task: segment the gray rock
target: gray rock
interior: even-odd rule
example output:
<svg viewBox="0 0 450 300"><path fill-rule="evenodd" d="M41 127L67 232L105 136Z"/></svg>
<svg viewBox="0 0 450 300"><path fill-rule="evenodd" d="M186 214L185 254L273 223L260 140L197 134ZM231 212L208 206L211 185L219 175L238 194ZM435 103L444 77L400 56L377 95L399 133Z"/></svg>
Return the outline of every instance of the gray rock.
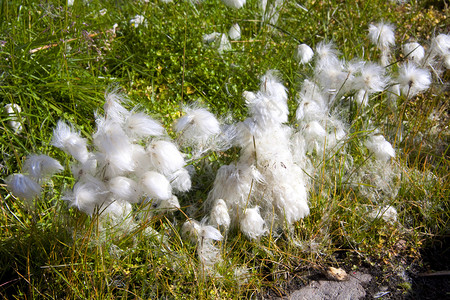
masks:
<svg viewBox="0 0 450 300"><path fill-rule="evenodd" d="M366 293L361 283L365 283L370 281L372 277L370 275L359 272L349 272L349 281L329 281L325 280L313 281L309 285L291 293L292 294L285 299L298 300L327 300L331 299L336 300L357 300L365 297Z"/></svg>

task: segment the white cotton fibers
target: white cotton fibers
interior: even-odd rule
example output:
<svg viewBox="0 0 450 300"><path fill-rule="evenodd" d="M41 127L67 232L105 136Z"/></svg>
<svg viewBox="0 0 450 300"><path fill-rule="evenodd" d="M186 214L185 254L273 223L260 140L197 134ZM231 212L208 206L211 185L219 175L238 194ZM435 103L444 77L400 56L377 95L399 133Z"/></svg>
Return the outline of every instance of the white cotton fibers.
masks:
<svg viewBox="0 0 450 300"><path fill-rule="evenodd" d="M217 226L222 227L226 230L229 228L231 221L228 211L227 205L223 199L218 199L214 204L210 213L210 215L209 220L210 224Z"/></svg>
<svg viewBox="0 0 450 300"><path fill-rule="evenodd" d="M310 62L314 55L314 51L308 45L304 44L301 44L297 46L296 57L300 64L305 64L309 62Z"/></svg>
<svg viewBox="0 0 450 300"><path fill-rule="evenodd" d="M248 238L252 239L256 239L267 233L268 229L264 220L261 216L259 212L258 206L253 208L248 208L246 209L242 218L240 222L240 229Z"/></svg>
<svg viewBox="0 0 450 300"><path fill-rule="evenodd" d="M33 199L39 196L41 192L41 188L40 185L27 175L21 174L14 174L10 176L5 180L9 190L16 196L24 200L27 204L31 205Z"/></svg>
<svg viewBox="0 0 450 300"><path fill-rule="evenodd" d="M151 142L147 147L146 151L149 157L149 161L154 169L161 173L165 175L169 175L184 167L185 163L183 156L174 143L167 141L161 140Z"/></svg>
<svg viewBox="0 0 450 300"><path fill-rule="evenodd" d="M371 152L375 155L376 159L380 161L381 162L386 162L391 158L395 157L395 151L390 143L387 141L385 139L382 135L374 135L370 137L369 137L365 143L365 145L369 150Z"/></svg>
<svg viewBox="0 0 450 300"><path fill-rule="evenodd" d="M57 125L53 132L53 136L51 144L56 147L62 150L71 155L77 160L81 162L86 162L89 157L87 147L87 143L85 139L81 137L79 133L75 132L73 128L69 126L64 122L60 120Z"/></svg>
<svg viewBox="0 0 450 300"><path fill-rule="evenodd" d="M37 180L47 177L49 177L63 170L62 165L56 160L46 155L31 155L27 157L24 163L22 170Z"/></svg>
<svg viewBox="0 0 450 300"><path fill-rule="evenodd" d="M169 182L165 176L160 173L153 171L149 171L144 174L142 178L140 183L143 190L147 195L149 197L156 200L169 200L172 196L172 190Z"/></svg>

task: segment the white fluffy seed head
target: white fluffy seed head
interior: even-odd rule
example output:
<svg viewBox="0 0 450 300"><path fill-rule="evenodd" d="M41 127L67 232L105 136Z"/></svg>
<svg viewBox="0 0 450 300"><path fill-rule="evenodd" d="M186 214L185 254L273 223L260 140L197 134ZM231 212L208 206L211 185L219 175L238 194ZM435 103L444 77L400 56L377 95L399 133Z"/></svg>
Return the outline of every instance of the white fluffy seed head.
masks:
<svg viewBox="0 0 450 300"><path fill-rule="evenodd" d="M104 229L102 233L108 235L114 232L120 232L120 234L126 234L135 229L137 224L134 222L134 218L131 217L132 209L132 205L126 201L120 200L116 200L109 203L101 208L100 223L100 229ZM113 229L113 231L104 231L106 229ZM104 238L110 238L108 237L104 236Z"/></svg>
<svg viewBox="0 0 450 300"><path fill-rule="evenodd" d="M244 91L242 95L246 102L251 103L254 101L255 101L256 97L257 97L255 93L250 91Z"/></svg>
<svg viewBox="0 0 450 300"><path fill-rule="evenodd" d="M8 103L10 104L6 104L5 107L6 113L11 115L15 115L21 112L23 112L22 111L21 107L17 104L13 103L14 104Z"/></svg>
<svg viewBox="0 0 450 300"><path fill-rule="evenodd" d="M131 203L139 203L141 196L141 192L139 187L137 183L133 180L129 178L122 176L118 176L109 180L108 185L108 189L113 195L115 199L119 199L124 200Z"/></svg>
<svg viewBox="0 0 450 300"><path fill-rule="evenodd" d="M154 141L149 144L146 151L149 156L151 165L153 169L167 176L169 176L178 170L184 167L185 163L183 156L174 144L168 141L160 140L158 141Z"/></svg>
<svg viewBox="0 0 450 300"><path fill-rule="evenodd" d="M231 221L227 206L224 200L222 199L218 199L215 203L210 213L209 221L211 225L219 226L224 228L226 231L230 226Z"/></svg>
<svg viewBox="0 0 450 300"><path fill-rule="evenodd" d="M299 62L301 64L305 64L309 62L310 62L314 55L314 51L308 45L304 44L299 44L301 45L298 45L296 53L296 58Z"/></svg>
<svg viewBox="0 0 450 300"><path fill-rule="evenodd" d="M221 166L217 172L213 188L210 192L208 196L208 203L212 206L215 200L221 198L226 199L227 203L231 203L234 205L238 205L242 203L244 199L241 196L242 192L247 190L249 186L248 178L241 176L243 174L237 165L233 164Z"/></svg>
<svg viewBox="0 0 450 300"><path fill-rule="evenodd" d="M120 223L124 222L124 219L128 218L132 212L132 208L131 204L126 201L119 200L115 200L110 203L108 203L102 211L102 217L107 217L113 220L109 223L111 223L117 226L120 226Z"/></svg>
<svg viewBox="0 0 450 300"><path fill-rule="evenodd" d="M444 64L447 69L450 69L450 53L444 56Z"/></svg>
<svg viewBox="0 0 450 300"><path fill-rule="evenodd" d="M161 124L153 119L149 116L142 112L138 112L131 115L126 119L125 124L125 130L128 136L135 138L144 138L154 136L159 136L164 135L165 131Z"/></svg>
<svg viewBox="0 0 450 300"><path fill-rule="evenodd" d="M13 130L16 134L21 132L23 128L21 123L20 120L20 116L19 116L22 110L20 106L18 104L12 103L14 104L6 104L5 107L6 114L8 115L10 119L8 122L9 125Z"/></svg>
<svg viewBox="0 0 450 300"><path fill-rule="evenodd" d="M157 207L157 209L166 212L176 211L180 209L180 205L178 199L175 195L172 195L172 196L170 199L161 201Z"/></svg>
<svg viewBox="0 0 450 300"><path fill-rule="evenodd" d="M65 196L64 199L69 201L71 206L75 206L79 210L91 216L97 209L99 213L106 203L109 193L104 183L98 179L90 175L86 175L74 185L73 191Z"/></svg>
<svg viewBox="0 0 450 300"><path fill-rule="evenodd" d="M246 0L222 0L223 3L227 6L231 8L238 9L242 7L246 2Z"/></svg>
<svg viewBox="0 0 450 300"><path fill-rule="evenodd" d="M141 177L145 172L150 171L151 165L150 158L147 153L144 147L138 144L132 144L132 156L134 167L135 165L134 173L137 177Z"/></svg>
<svg viewBox="0 0 450 300"><path fill-rule="evenodd" d="M130 24L136 28L140 26L141 24L145 26L146 26L147 23L144 16L137 14L135 17L130 20Z"/></svg>
<svg viewBox="0 0 450 300"><path fill-rule="evenodd" d="M373 153L378 161L382 162L386 162L391 158L395 157L395 151L390 143L387 141L385 139L382 135L373 135L366 140L365 145L369 150L369 151Z"/></svg>
<svg viewBox="0 0 450 300"><path fill-rule="evenodd" d="M283 0L274 0L272 1L262 0L258 2L260 7L264 23L272 24L276 24L278 20L281 9L284 2Z"/></svg>
<svg viewBox="0 0 450 300"><path fill-rule="evenodd" d="M181 231L182 235L186 238L190 239L192 243L202 242L202 240L216 240L218 241L223 239L223 237L219 231L215 228L209 225L200 224L197 220L189 219L183 224Z"/></svg>
<svg viewBox="0 0 450 300"><path fill-rule="evenodd" d="M303 131L302 131L304 138L306 149L307 152L311 152L316 151L320 154L323 152L325 143L326 142L327 132L320 122L314 120L309 122L303 126Z"/></svg>
<svg viewBox="0 0 450 300"><path fill-rule="evenodd" d="M379 49L383 49L391 47L395 45L395 38L394 27L392 24L380 22L378 23L369 25L369 37L372 43L378 47Z"/></svg>
<svg viewBox="0 0 450 300"><path fill-rule="evenodd" d="M272 196L273 198L273 203L278 210L279 220L284 220L288 226L310 214L309 213L309 208L307 202L307 191L304 184L301 179L296 177L300 170L294 171L297 168L290 168L285 170L284 174L279 174L279 177L284 178L275 183Z"/></svg>
<svg viewBox="0 0 450 300"><path fill-rule="evenodd" d="M9 190L16 196L25 201L28 205L32 205L32 200L40 195L41 191L41 186L30 177L26 175L22 174L14 174L9 176L5 181Z"/></svg>
<svg viewBox="0 0 450 300"><path fill-rule="evenodd" d="M419 68L414 64L410 62L407 62L400 65L398 79L402 93L409 98L410 98L428 89L431 84L431 76L429 70Z"/></svg>
<svg viewBox="0 0 450 300"><path fill-rule="evenodd" d="M152 171L149 171L144 174L142 178L140 183L144 192L148 195L147 196L153 199L161 201L164 200L169 200L172 196L172 190L169 182L165 176L160 173Z"/></svg>
<svg viewBox="0 0 450 300"><path fill-rule="evenodd" d="M132 154L132 149L131 145L124 144L123 151L120 151L113 153L96 152L95 156L97 163L97 165L102 175L103 179L109 179L117 176L121 176L129 173L133 171L135 167L133 158Z"/></svg>
<svg viewBox="0 0 450 300"><path fill-rule="evenodd" d="M173 189L176 191L182 192L186 192L190 190L191 188L191 180L189 172L185 168L181 168L170 175L169 180Z"/></svg>
<svg viewBox="0 0 450 300"><path fill-rule="evenodd" d="M421 62L425 55L425 51L424 49L419 43L415 42L409 42L411 43L407 43L402 46L403 53L406 58L407 59L413 61L418 64Z"/></svg>
<svg viewBox="0 0 450 300"><path fill-rule="evenodd" d="M349 78L349 73L345 70L343 61L339 60L338 56L338 52L331 43L326 44L324 43L319 43L316 47L316 62L314 72L315 78L317 82L323 89L322 93L326 96L327 102L329 102L333 100L337 93L343 93L347 89L349 84L348 80Z"/></svg>
<svg viewBox="0 0 450 300"><path fill-rule="evenodd" d="M98 150L106 155L119 155L120 153L127 152L126 155L129 155L131 144L129 138L119 123L112 121L106 118L98 117L96 120L97 125L97 129L93 137L93 141Z"/></svg>
<svg viewBox="0 0 450 300"><path fill-rule="evenodd" d="M103 175L103 179L107 180L114 177L119 176L128 175L134 171L133 161L129 153L128 156L123 155L115 156L97 156L99 167L102 171L101 171Z"/></svg>
<svg viewBox="0 0 450 300"><path fill-rule="evenodd" d="M228 34L231 40L235 40L235 41L240 39L241 37L241 29L238 23L234 23L230 28Z"/></svg>
<svg viewBox="0 0 450 300"><path fill-rule="evenodd" d="M366 63L361 70L361 75L356 78L354 82L357 86L356 89L363 89L370 93L380 92L384 90L389 81L389 78L385 76L385 69L382 67L374 63Z"/></svg>
<svg viewBox="0 0 450 300"><path fill-rule="evenodd" d="M75 179L79 179L85 175L90 175L94 176L97 170L97 159L95 154L93 154L89 153L89 158L84 162L73 163L70 167L72 173Z"/></svg>
<svg viewBox="0 0 450 300"><path fill-rule="evenodd" d="M358 59L353 59L353 60L345 62L344 67L346 73L347 71L348 77L349 75L349 80L352 80L355 75L361 72L361 71L367 63L368 62Z"/></svg>
<svg viewBox="0 0 450 300"><path fill-rule="evenodd" d="M280 106L284 106L287 101L288 96L287 93L287 88L282 84L278 71L274 70L268 70L265 75L262 76L260 82L260 91L273 101L280 105Z"/></svg>
<svg viewBox="0 0 450 300"><path fill-rule="evenodd" d="M221 38L221 34L217 32L215 32L208 34L204 34L202 38L203 39L203 43L207 45L214 43L217 41L220 36Z"/></svg>
<svg viewBox="0 0 450 300"><path fill-rule="evenodd" d="M307 140L315 140L324 138L326 136L326 132L323 126L317 121L310 121L305 128L305 133L304 133Z"/></svg>
<svg viewBox="0 0 450 300"><path fill-rule="evenodd" d="M338 144L339 144L343 141L347 134L346 133L346 129L344 124L338 121L337 121L332 125L334 125L331 131L327 136L327 146L332 147L333 147Z"/></svg>
<svg viewBox="0 0 450 300"><path fill-rule="evenodd" d="M218 49L217 49L219 53L221 53L225 51L231 51L232 49L231 43L230 42L226 34L225 33L221 35L219 43Z"/></svg>
<svg viewBox="0 0 450 300"><path fill-rule="evenodd" d="M382 218L385 222L393 224L397 221L397 216L398 214L396 209L392 206L384 206L374 210L369 214L370 219Z"/></svg>
<svg viewBox="0 0 450 300"><path fill-rule="evenodd" d="M247 208L245 211L243 216L240 221L240 230L250 239L256 239L267 233L267 228L264 219L261 217L258 206L253 208Z"/></svg>
<svg viewBox="0 0 450 300"><path fill-rule="evenodd" d="M79 135L79 133L75 132L73 128L68 126L66 123L60 120L58 122L56 127L53 131L53 135L51 144L56 147L73 156L77 160L82 163L86 162L89 157L86 140Z"/></svg>
<svg viewBox="0 0 450 300"><path fill-rule="evenodd" d="M130 216L132 212L132 205L126 201L122 200L114 200L102 207L101 211L101 221L103 221L101 225L106 225L106 224L115 226L120 227L121 230L128 230L133 228L133 220Z"/></svg>
<svg viewBox="0 0 450 300"><path fill-rule="evenodd" d="M394 25L381 22L376 24L371 24L369 27L369 37L374 45L375 44L378 49L380 49L381 53L380 61L382 66L389 66L391 47L395 45Z"/></svg>
<svg viewBox="0 0 450 300"><path fill-rule="evenodd" d="M335 67L340 65L338 57L339 52L336 49L333 43L319 42L316 47L316 64L315 69L316 73L320 73L331 69L335 69Z"/></svg>
<svg viewBox="0 0 450 300"><path fill-rule="evenodd" d="M125 108L121 105L129 100L125 96L125 95L118 93L117 89L112 90L105 91L105 102L104 106L105 118L116 123L123 124L126 118L130 116L131 113Z"/></svg>
<svg viewBox="0 0 450 300"><path fill-rule="evenodd" d="M243 96L246 100L246 104L249 109L250 118L245 121L252 134L258 136L262 135L267 130L271 127L287 122L289 110L287 104L287 90L277 76L277 72L273 70L270 70L261 78L260 91L256 93L250 92L244 92Z"/></svg>
<svg viewBox="0 0 450 300"><path fill-rule="evenodd" d="M234 145L235 145L237 136L238 134L237 125L238 124L235 123L231 124L225 124L221 126L221 132L216 141L216 145L220 152L221 151L225 151L229 149Z"/></svg>
<svg viewBox="0 0 450 300"><path fill-rule="evenodd" d="M361 89L355 94L354 98L357 103L362 106L366 106L368 104L369 100L369 92L363 89Z"/></svg>
<svg viewBox="0 0 450 300"><path fill-rule="evenodd" d="M431 51L436 54L440 56L445 56L450 54L450 35L448 34L439 34L439 35L434 38L433 38L431 46Z"/></svg>
<svg viewBox="0 0 450 300"><path fill-rule="evenodd" d="M200 235L203 239L207 239L219 241L223 239L222 233L212 226L208 225L202 225L201 228Z"/></svg>
<svg viewBox="0 0 450 300"><path fill-rule="evenodd" d="M225 51L229 51L233 49L230 42L226 34L224 33L214 32L212 33L203 35L203 42L204 44L212 47L217 49L217 50L220 54Z"/></svg>
<svg viewBox="0 0 450 300"><path fill-rule="evenodd" d="M315 83L311 80L305 79L305 80L302 85L302 88L299 95L298 102L305 101L313 100L313 101L317 102L320 107L325 108L326 106L326 102L324 97L322 93L322 89Z"/></svg>
<svg viewBox="0 0 450 300"><path fill-rule="evenodd" d="M308 121L316 119L321 119L325 117L323 116L326 116L327 111L317 102L313 100L307 100L300 102L300 103L296 111L296 120L300 122L301 121Z"/></svg>
<svg viewBox="0 0 450 300"><path fill-rule="evenodd" d="M46 155L31 155L24 161L23 171L24 171L34 178L38 180L43 178L52 176L54 174L59 172L63 170L62 165L56 160Z"/></svg>
<svg viewBox="0 0 450 300"><path fill-rule="evenodd" d="M199 243L197 249L197 253L202 264L202 268L205 270L210 269L217 263L222 260L220 253L220 249L216 246L212 240L207 240Z"/></svg>
<svg viewBox="0 0 450 300"><path fill-rule="evenodd" d="M200 234L201 228L201 224L197 221L192 219L188 219L182 226L181 233L183 237L189 239L192 243L196 243L198 240Z"/></svg>
<svg viewBox="0 0 450 300"><path fill-rule="evenodd" d="M179 135L179 139L182 144L188 146L192 146L196 144L206 144L209 139L219 134L221 131L219 122L215 116L204 108L198 108L194 107L184 107L185 115L176 121L175 126L175 130Z"/></svg>

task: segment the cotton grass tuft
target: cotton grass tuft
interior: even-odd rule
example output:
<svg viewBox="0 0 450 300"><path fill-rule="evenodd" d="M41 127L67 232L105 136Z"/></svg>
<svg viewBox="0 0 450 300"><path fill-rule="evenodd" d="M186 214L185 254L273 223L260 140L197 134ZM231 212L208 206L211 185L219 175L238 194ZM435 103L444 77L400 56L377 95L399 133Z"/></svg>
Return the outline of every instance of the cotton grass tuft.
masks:
<svg viewBox="0 0 450 300"><path fill-rule="evenodd" d="M314 54L313 50L307 45L305 44L301 44L297 46L296 58L299 62L301 64L305 64L309 62L310 62L314 55Z"/></svg>
<svg viewBox="0 0 450 300"><path fill-rule="evenodd" d="M51 144L56 147L62 150L71 155L80 162L83 163L87 161L89 157L89 154L87 148L87 143L85 139L81 137L79 133L75 132L73 128L68 126L64 121L58 121L57 125L53 132L53 136Z"/></svg>
<svg viewBox="0 0 450 300"><path fill-rule="evenodd" d="M5 179L5 181L9 190L16 196L23 200L30 206L33 204L32 201L41 194L41 189L40 185L27 175L21 174L14 174Z"/></svg>
<svg viewBox="0 0 450 300"><path fill-rule="evenodd" d="M179 143L185 146L199 148L200 152L201 153L209 149L208 148L213 146L214 138L221 133L220 123L214 115L205 109L196 105L192 106L186 106L183 110L186 114L175 122L175 131L179 134L178 139Z"/></svg>
<svg viewBox="0 0 450 300"><path fill-rule="evenodd" d="M394 158L395 156L395 151L390 143L387 141L385 139L382 135L372 135L365 143L366 147L373 153L378 161L383 162L387 162L390 158Z"/></svg>
<svg viewBox="0 0 450 300"><path fill-rule="evenodd" d="M431 83L431 76L429 70L419 68L409 61L400 65L399 69L398 82L400 86L402 94L409 98L410 98L426 90L430 87Z"/></svg>
<svg viewBox="0 0 450 300"><path fill-rule="evenodd" d="M261 216L259 212L258 206L253 208L247 208L244 213L244 215L240 222L240 229L248 238L253 239L257 239L259 238L268 232L267 226L264 220Z"/></svg>
<svg viewBox="0 0 450 300"><path fill-rule="evenodd" d="M33 177L36 181L44 178L49 177L63 170L62 165L56 160L46 155L30 155L26 159L22 170L26 173Z"/></svg>
<svg viewBox="0 0 450 300"><path fill-rule="evenodd" d="M238 9L239 9L245 5L246 1L247 0L222 0L223 3L227 6L231 8Z"/></svg>
<svg viewBox="0 0 450 300"><path fill-rule="evenodd" d="M241 37L241 29L238 23L234 23L230 28L228 32L228 37L229 35L230 39L236 41L240 39Z"/></svg>
<svg viewBox="0 0 450 300"><path fill-rule="evenodd" d="M22 110L20 106L19 105L14 103L6 104L4 108L5 108L6 114L9 116L10 120L8 121L8 125L13 129L14 133L18 134L22 131L23 127L21 122L20 121L20 114Z"/></svg>

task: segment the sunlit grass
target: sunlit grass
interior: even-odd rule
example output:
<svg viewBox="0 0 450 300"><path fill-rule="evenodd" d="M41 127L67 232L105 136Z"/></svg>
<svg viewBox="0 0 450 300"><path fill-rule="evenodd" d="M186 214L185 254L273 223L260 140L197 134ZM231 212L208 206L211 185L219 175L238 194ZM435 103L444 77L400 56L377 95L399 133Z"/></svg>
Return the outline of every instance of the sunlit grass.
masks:
<svg viewBox="0 0 450 300"><path fill-rule="evenodd" d="M352 149L355 159L351 173L344 173L345 158L331 153L317 166L309 201L311 214L294 225L293 229L265 236L259 241L250 241L236 231L229 232L226 239L217 243L222 250L222 259L213 270L205 270L199 261L195 245L181 238L179 231L188 210L194 218L202 215L202 205L211 189L217 169L237 157L238 150L232 149L225 153L214 153L193 164L197 171L193 190L179 197L182 211L165 216L157 215L125 235L112 227L111 232L99 234L98 220L68 207L62 196L75 183L71 173L64 171L45 184L44 193L33 210L27 207L1 184L0 295L8 299L36 298L131 299L170 298L238 298L255 296L269 288L281 295L289 282L309 268L320 270L323 266L340 264L333 254L345 252L367 262L386 264L420 262L420 249L432 240L448 233L449 208L448 93L443 84L436 84L427 93L398 104L397 111L403 111L404 139L396 144L397 155L393 163L398 195L383 198L383 204L396 206L399 221L391 225L380 218L369 218L370 209L376 204L366 193L387 193L367 185L358 174L370 158L356 141L366 133L367 119L373 120L385 135L396 131L399 115L384 100L366 112L354 111L353 132L346 145ZM294 111L300 84L312 74L312 65L299 66L293 56L299 42L313 46L322 41L333 41L346 61L357 57L375 62L380 55L367 37L368 24L382 20L395 24L398 46L412 37L424 43L438 33L446 33L448 13L415 1L401 5L386 1L341 2L337 1L284 1L277 26L262 23L257 1L249 1L241 10L232 10L219 1L208 0L198 3L183 1L165 4L161 1L104 3L75 1L73 8L62 2L0 2L0 104L17 103L22 109L20 116L23 130L16 134L9 126L10 116L1 114L1 179L20 170L25 157L31 153L44 153L56 158L67 168L71 159L50 145L53 129L59 119L70 121L89 140L95 127L94 111L102 111L104 91L117 86L130 97L132 105L138 104L147 113L160 120L171 134L171 123L181 115L181 105L198 101L220 116L243 120L247 114L242 92L258 90L259 77L269 69L278 69L289 92L289 107ZM213 48L204 46L201 39L205 33L226 32L236 21L242 27L242 39L231 43L234 50L220 54ZM137 14L144 15L147 24L134 27L129 21ZM444 83L448 78L448 70L442 76ZM158 234L151 234L152 227Z"/></svg>

